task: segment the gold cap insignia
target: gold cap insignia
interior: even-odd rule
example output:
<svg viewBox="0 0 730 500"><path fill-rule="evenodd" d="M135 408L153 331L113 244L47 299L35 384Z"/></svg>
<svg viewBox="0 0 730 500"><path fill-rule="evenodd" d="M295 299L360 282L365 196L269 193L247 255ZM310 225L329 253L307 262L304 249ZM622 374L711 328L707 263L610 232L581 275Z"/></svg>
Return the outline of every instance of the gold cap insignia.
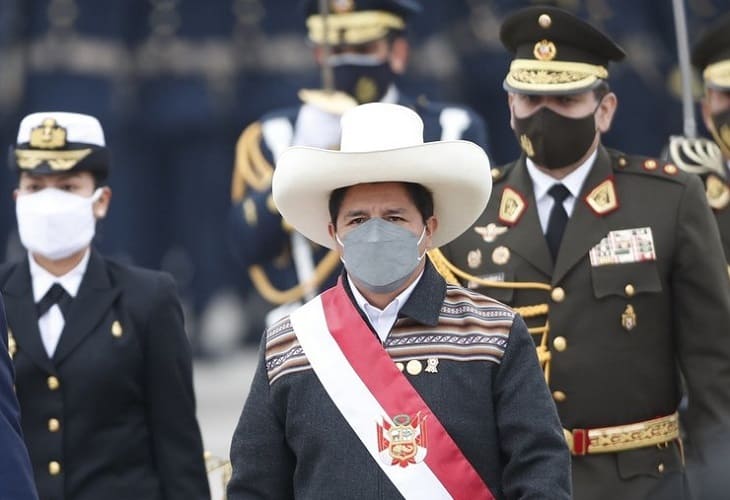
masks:
<svg viewBox="0 0 730 500"><path fill-rule="evenodd" d="M116 338L118 338L122 336L123 332L122 326L121 326L120 322L115 320L112 325L111 328L111 334Z"/></svg>
<svg viewBox="0 0 730 500"><path fill-rule="evenodd" d="M637 317L635 312L633 306L629 304L626 307L625 311L622 313L621 320L622 327L627 331L631 331L633 329L637 326Z"/></svg>
<svg viewBox="0 0 730 500"><path fill-rule="evenodd" d="M483 227L475 226L474 231L482 237L484 241L490 243L495 241L497 237L505 233L509 228L504 226L499 226L494 223L489 223L488 225Z"/></svg>
<svg viewBox="0 0 730 500"><path fill-rule="evenodd" d="M492 254L492 260L495 264L500 265L504 265L509 261L511 254L509 248L504 246L500 246L495 248Z"/></svg>
<svg viewBox="0 0 730 500"><path fill-rule="evenodd" d="M468 252L467 257L467 264L470 269L476 269L481 265L482 261L482 253L480 249L475 249Z"/></svg>
<svg viewBox="0 0 730 500"><path fill-rule="evenodd" d="M66 129L58 125L55 119L51 118L46 118L39 126L32 129L30 136L30 146L34 148L43 149L57 149L66 146Z"/></svg>
<svg viewBox="0 0 730 500"><path fill-rule="evenodd" d="M552 19L551 18L548 14L541 14L538 19L538 23L540 27L546 29L550 27L552 23Z"/></svg>
<svg viewBox="0 0 730 500"><path fill-rule="evenodd" d="M537 42L534 47L533 54L537 60L544 61L550 61L554 59L557 53L557 49L554 43L548 40L543 39Z"/></svg>
<svg viewBox="0 0 730 500"><path fill-rule="evenodd" d="M523 198L519 193L508 187L504 189L500 203L499 216L500 221L508 225L512 225L516 224L524 212L527 205Z"/></svg>
<svg viewBox="0 0 730 500"><path fill-rule="evenodd" d="M725 208L730 201L730 189L726 183L715 175L709 175L706 180L706 195L709 206L715 210L721 210Z"/></svg>
<svg viewBox="0 0 730 500"><path fill-rule="evenodd" d="M330 4L330 8L332 12L336 14L340 14L355 11L355 0L331 0Z"/></svg>
<svg viewBox="0 0 730 500"><path fill-rule="evenodd" d="M596 215L604 215L617 209L619 206L614 184L612 179L606 179L595 188L586 196L585 201Z"/></svg>

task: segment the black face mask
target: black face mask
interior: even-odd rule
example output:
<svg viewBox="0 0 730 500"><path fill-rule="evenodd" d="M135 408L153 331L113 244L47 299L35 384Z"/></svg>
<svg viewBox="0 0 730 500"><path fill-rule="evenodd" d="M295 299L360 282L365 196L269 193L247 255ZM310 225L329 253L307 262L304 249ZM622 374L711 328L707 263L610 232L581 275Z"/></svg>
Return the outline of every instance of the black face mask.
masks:
<svg viewBox="0 0 730 500"><path fill-rule="evenodd" d="M711 131L715 140L720 147L724 155L725 156L730 158L730 109L710 115L714 129Z"/></svg>
<svg viewBox="0 0 730 500"><path fill-rule="evenodd" d="M380 101L383 97L395 79L395 75L388 61L368 55L350 54L334 55L330 59L334 75L335 89L345 92L354 98L359 104Z"/></svg>
<svg viewBox="0 0 730 500"><path fill-rule="evenodd" d="M521 118L514 117L515 125L515 134L522 149L533 162L537 165L551 170L565 167L575 164L586 154L593 143L596 133L596 126L593 112L582 118L569 118L559 114L545 107L527 117Z"/></svg>

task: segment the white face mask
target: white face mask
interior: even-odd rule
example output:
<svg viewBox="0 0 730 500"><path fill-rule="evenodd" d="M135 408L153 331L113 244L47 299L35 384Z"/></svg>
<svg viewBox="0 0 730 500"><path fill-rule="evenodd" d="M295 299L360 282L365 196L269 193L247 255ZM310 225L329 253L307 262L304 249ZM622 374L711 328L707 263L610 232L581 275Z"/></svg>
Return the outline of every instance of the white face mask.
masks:
<svg viewBox="0 0 730 500"><path fill-rule="evenodd" d="M90 198L73 194L54 188L46 188L36 193L19 195L16 200L16 214L20 239L25 248L32 253L37 253L51 260L57 260L67 257L89 245L94 236L96 220L91 206L101 197L102 189L98 188Z"/></svg>

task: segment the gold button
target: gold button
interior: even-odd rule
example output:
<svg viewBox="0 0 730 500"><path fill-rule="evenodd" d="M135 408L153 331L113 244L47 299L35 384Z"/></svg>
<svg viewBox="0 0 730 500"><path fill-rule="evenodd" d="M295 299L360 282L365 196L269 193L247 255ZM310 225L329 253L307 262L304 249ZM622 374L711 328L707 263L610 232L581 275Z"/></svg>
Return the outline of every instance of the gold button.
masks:
<svg viewBox="0 0 730 500"><path fill-rule="evenodd" d="M498 168L492 168L491 171L491 176L493 180L497 180L500 176L501 172Z"/></svg>
<svg viewBox="0 0 730 500"><path fill-rule="evenodd" d="M48 428L50 432L57 432L60 428L60 423L58 419L52 418L48 420Z"/></svg>
<svg viewBox="0 0 730 500"><path fill-rule="evenodd" d="M659 463L657 467L657 469L659 473L663 473L665 469L665 465L663 463Z"/></svg>
<svg viewBox="0 0 730 500"><path fill-rule="evenodd" d="M558 303L563 301L565 297L565 293L564 289L560 287L557 287L553 289L551 293L551 297L554 302L558 302Z"/></svg>
<svg viewBox="0 0 730 500"><path fill-rule="evenodd" d="M396 365L397 369L402 372L404 369L404 364L401 362L397 362Z"/></svg>
<svg viewBox="0 0 730 500"><path fill-rule="evenodd" d="M51 461L49 464L49 473L54 476L59 474L61 471L61 466L59 462L55 461Z"/></svg>
<svg viewBox="0 0 730 500"><path fill-rule="evenodd" d="M622 157L618 160L619 166L624 167L627 165L627 161L626 158Z"/></svg>
<svg viewBox="0 0 730 500"><path fill-rule="evenodd" d="M670 175L676 175L678 171L678 169L675 165L671 164L667 164L664 168L665 173L669 174Z"/></svg>
<svg viewBox="0 0 730 500"><path fill-rule="evenodd" d="M550 27L552 23L552 19L551 18L548 14L541 14L538 19L538 23L542 28L546 29Z"/></svg>
<svg viewBox="0 0 730 500"><path fill-rule="evenodd" d="M627 297L631 297L635 295L635 287L631 284L627 284L625 287L625 293Z"/></svg>
<svg viewBox="0 0 730 500"><path fill-rule="evenodd" d="M406 368L407 372L412 375L419 375L422 370L422 365L420 361L418 360L411 360L407 363Z"/></svg>
<svg viewBox="0 0 730 500"><path fill-rule="evenodd" d="M567 341L565 337L559 336L553 340L553 345L555 349L559 352L565 351L567 347Z"/></svg>
<svg viewBox="0 0 730 500"><path fill-rule="evenodd" d="M60 383L57 377L53 376L49 376L47 379L47 384L49 389L53 391L57 390L60 386Z"/></svg>
<svg viewBox="0 0 730 500"><path fill-rule="evenodd" d="M553 399L557 402L564 402L567 398L566 394L564 392L560 391L555 391L552 393Z"/></svg>

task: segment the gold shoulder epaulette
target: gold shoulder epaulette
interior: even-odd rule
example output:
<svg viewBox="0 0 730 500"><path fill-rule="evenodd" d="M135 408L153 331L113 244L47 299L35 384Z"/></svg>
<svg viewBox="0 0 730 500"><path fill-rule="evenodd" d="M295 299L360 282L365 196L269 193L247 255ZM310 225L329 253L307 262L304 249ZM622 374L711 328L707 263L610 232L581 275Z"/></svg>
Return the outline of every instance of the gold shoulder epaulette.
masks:
<svg viewBox="0 0 730 500"><path fill-rule="evenodd" d="M274 168L272 164L267 160L262 151L262 124L257 121L245 128L238 139L235 150L235 161L231 189L231 197L234 202L240 201L244 197L247 186L259 191L267 190L270 186Z"/></svg>
<svg viewBox="0 0 730 500"><path fill-rule="evenodd" d="M273 304L280 305L297 301L302 299L309 290L318 290L324 282L334 271L340 263L340 259L338 253L331 249L318 263L315 268L312 278L307 283L300 283L286 290L281 290L277 288L272 284L263 268L258 265L254 265L249 268L249 276L254 286L262 297Z"/></svg>

